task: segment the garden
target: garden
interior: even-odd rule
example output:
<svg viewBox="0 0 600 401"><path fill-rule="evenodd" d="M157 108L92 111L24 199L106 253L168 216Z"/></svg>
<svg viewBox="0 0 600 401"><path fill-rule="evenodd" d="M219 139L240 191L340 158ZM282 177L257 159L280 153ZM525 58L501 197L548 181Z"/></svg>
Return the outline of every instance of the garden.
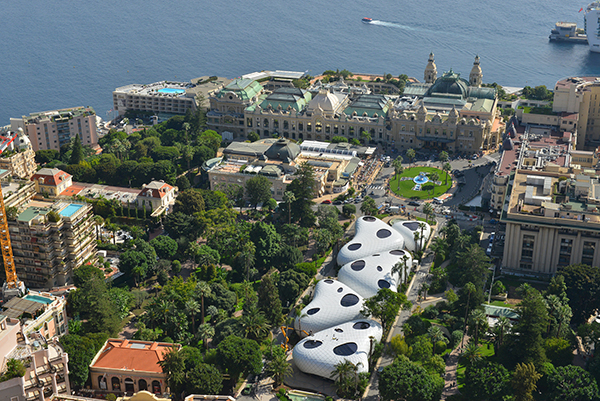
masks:
<svg viewBox="0 0 600 401"><path fill-rule="evenodd" d="M396 174L390 181L390 190L397 195L406 198L428 199L440 196L449 190L452 185L452 180L449 174L437 168L431 167L411 167L403 170L402 174Z"/></svg>

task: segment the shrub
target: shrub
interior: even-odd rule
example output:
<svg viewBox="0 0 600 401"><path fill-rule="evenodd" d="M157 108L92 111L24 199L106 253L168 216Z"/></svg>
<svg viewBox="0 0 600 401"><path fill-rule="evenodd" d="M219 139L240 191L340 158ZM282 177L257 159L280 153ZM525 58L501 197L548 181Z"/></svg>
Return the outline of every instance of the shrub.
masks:
<svg viewBox="0 0 600 401"><path fill-rule="evenodd" d="M435 345L435 349L437 354L441 354L445 351L447 347L447 343L443 341L437 341Z"/></svg>
<svg viewBox="0 0 600 401"><path fill-rule="evenodd" d="M436 319L439 314L439 312L435 305L431 305L427 307L426 307L422 314L423 317L429 319Z"/></svg>
<svg viewBox="0 0 600 401"><path fill-rule="evenodd" d="M295 270L299 272L304 273L311 277L315 276L317 272L317 268L315 267L315 263L311 262L304 262L302 263L298 263L294 269Z"/></svg>
<svg viewBox="0 0 600 401"><path fill-rule="evenodd" d="M456 330L451 333L451 339L452 347L455 348L459 345L462 339L463 335L463 331L461 330Z"/></svg>

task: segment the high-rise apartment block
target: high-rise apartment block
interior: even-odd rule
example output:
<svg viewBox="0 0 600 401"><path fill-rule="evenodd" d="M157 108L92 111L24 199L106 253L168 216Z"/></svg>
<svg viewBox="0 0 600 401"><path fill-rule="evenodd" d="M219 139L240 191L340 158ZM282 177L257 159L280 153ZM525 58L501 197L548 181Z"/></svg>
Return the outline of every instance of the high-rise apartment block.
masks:
<svg viewBox="0 0 600 401"><path fill-rule="evenodd" d="M95 145L98 141L96 121L96 114L92 107L77 107L73 108L34 113L19 119L11 118L11 130L17 131L21 127L29 138L34 151L49 149L60 150L60 147L69 143L76 135L80 136L83 145Z"/></svg>

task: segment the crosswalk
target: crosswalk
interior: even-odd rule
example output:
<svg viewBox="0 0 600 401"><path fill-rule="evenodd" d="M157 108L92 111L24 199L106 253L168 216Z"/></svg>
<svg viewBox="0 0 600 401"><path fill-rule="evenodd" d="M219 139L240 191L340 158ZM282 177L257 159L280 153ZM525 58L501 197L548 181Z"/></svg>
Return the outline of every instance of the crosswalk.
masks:
<svg viewBox="0 0 600 401"><path fill-rule="evenodd" d="M372 190L382 190L384 189L383 186L371 185L370 185L366 187L367 189Z"/></svg>

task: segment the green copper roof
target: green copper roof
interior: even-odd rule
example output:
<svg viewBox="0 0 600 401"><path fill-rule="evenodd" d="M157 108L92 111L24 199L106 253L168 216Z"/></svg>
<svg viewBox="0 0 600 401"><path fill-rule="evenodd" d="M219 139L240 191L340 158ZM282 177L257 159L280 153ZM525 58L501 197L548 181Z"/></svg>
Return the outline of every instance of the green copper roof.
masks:
<svg viewBox="0 0 600 401"><path fill-rule="evenodd" d="M297 111L303 110L304 108L312 98L312 94L308 91L296 88L284 87L275 90L275 91L264 98L260 104L263 109L267 109L269 105L274 109L278 109L279 105L283 110L287 110L289 106L293 108Z"/></svg>
<svg viewBox="0 0 600 401"><path fill-rule="evenodd" d="M366 113L369 117L373 117L376 112L378 116L385 116L389 108L388 99L385 95L375 95L372 94L368 95L362 95L348 106L343 112L347 115L352 115L355 111L357 116L362 116Z"/></svg>
<svg viewBox="0 0 600 401"><path fill-rule="evenodd" d="M38 207L33 207L33 206L28 208L20 214L18 215L17 220L21 222L28 222L32 220L32 219L41 215L46 215L49 211L50 213L50 209L46 208Z"/></svg>
<svg viewBox="0 0 600 401"><path fill-rule="evenodd" d="M217 97L220 98L224 97L228 92L233 92L244 101L250 100L263 90L262 86L256 81L248 79L244 79L238 78L229 83L226 87L217 94Z"/></svg>

